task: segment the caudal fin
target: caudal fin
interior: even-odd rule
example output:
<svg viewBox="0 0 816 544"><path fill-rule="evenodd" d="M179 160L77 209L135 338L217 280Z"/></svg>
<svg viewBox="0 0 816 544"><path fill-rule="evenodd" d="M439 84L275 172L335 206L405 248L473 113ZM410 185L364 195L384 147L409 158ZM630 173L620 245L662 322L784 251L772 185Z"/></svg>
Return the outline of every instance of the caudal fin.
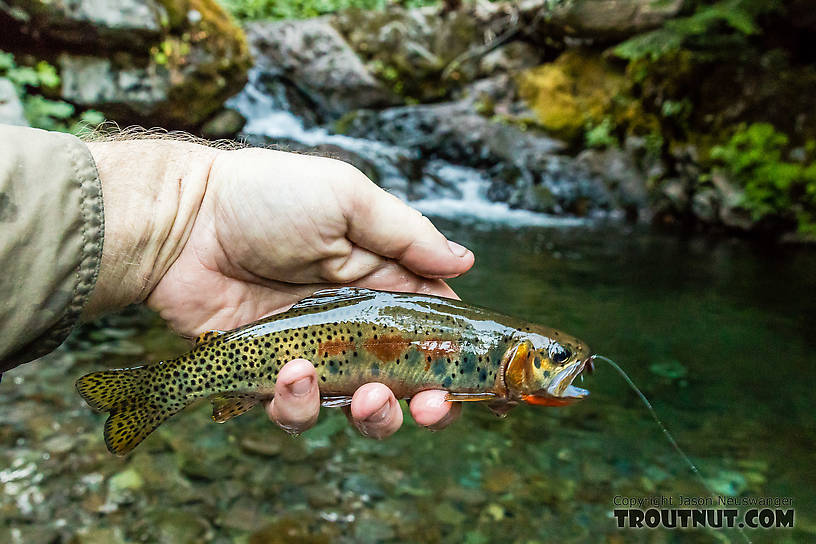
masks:
<svg viewBox="0 0 816 544"><path fill-rule="evenodd" d="M165 420L183 408L184 403L171 403L158 392L163 389L157 388L151 379L158 365L94 372L78 379L75 384L78 392L89 405L96 410L110 413L104 427L105 443L110 452L121 456L127 454L140 443Z"/></svg>

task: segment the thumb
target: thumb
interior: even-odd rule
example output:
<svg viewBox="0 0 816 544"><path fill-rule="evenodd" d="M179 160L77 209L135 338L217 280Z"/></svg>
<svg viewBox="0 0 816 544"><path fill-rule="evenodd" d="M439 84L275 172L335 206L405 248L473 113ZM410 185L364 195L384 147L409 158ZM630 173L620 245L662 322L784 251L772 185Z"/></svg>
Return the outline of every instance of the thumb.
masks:
<svg viewBox="0 0 816 544"><path fill-rule="evenodd" d="M367 179L358 179L350 187L349 205L346 211L347 237L355 244L385 257L393 259L415 273L426 277L445 278L457 276L469 270L474 262L474 254L466 248L449 240L436 229L429 219L394 196L386 192Z"/></svg>

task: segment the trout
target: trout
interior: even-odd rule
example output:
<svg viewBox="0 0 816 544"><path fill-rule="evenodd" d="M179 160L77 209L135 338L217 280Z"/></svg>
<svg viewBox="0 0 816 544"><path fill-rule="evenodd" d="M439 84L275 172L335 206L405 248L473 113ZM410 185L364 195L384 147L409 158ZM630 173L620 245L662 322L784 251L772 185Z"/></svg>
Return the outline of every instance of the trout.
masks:
<svg viewBox="0 0 816 544"><path fill-rule="evenodd" d="M553 329L537 325L458 301L429 295L400 293L354 288L320 290L286 311L230 331L213 331L200 335L191 351L174 359L137 367L94 372L76 380L77 391L93 409L110 413L103 430L107 449L118 456L127 454L160 424L196 400L207 396L212 401L214 421L224 422L247 411L263 400L272 398L277 375L284 364L295 358L306 358L314 363L323 406L342 406L350 403L355 389L368 382L382 382L399 398L409 398L423 390L444 389L449 401L484 401L491 410L502 415L519 403L560 407L584 398L589 392L571 384L581 372L592 369L589 348L582 341Z"/></svg>

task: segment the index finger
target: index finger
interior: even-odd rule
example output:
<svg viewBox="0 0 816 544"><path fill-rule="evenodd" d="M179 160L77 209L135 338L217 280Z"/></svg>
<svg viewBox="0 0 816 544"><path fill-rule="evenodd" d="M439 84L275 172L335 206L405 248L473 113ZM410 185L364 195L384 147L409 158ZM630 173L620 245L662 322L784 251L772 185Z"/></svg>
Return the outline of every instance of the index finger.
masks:
<svg viewBox="0 0 816 544"><path fill-rule="evenodd" d="M450 241L436 229L429 219L394 196L386 192L361 174L354 182L355 186L345 211L348 238L357 245L383 256L394 259L407 268L419 275L432 278L446 278L458 276L471 268L474 262L473 253L457 243Z"/></svg>

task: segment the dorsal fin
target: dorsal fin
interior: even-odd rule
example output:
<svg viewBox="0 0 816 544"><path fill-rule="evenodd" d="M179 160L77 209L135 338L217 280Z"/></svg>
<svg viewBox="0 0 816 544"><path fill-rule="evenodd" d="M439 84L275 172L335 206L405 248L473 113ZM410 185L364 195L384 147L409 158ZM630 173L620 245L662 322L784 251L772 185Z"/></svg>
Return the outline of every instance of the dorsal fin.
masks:
<svg viewBox="0 0 816 544"><path fill-rule="evenodd" d="M303 299L296 303L291 309L300 309L329 304L356 301L365 298L374 297L378 292L370 289L353 287L334 288L322 289Z"/></svg>
<svg viewBox="0 0 816 544"><path fill-rule="evenodd" d="M203 333L194 339L194 342L196 346L209 342L224 333L226 331L218 330L211 330Z"/></svg>
<svg viewBox="0 0 816 544"><path fill-rule="evenodd" d="M258 395L250 393L221 393L209 397L213 407L212 419L219 423L223 423L230 419L246 412L255 406L259 401Z"/></svg>

